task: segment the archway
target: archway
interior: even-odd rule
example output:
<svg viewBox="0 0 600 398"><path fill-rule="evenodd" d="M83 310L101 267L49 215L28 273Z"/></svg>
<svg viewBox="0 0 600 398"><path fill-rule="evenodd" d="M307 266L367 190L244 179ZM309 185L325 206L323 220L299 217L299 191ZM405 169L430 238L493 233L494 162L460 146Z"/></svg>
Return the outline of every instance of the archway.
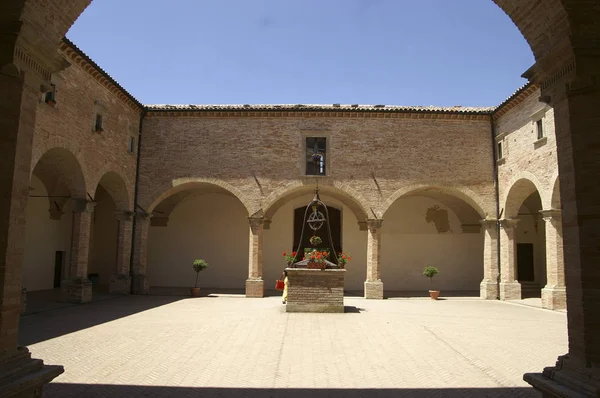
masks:
<svg viewBox="0 0 600 398"><path fill-rule="evenodd" d="M501 245L502 249L501 260L501 277L503 285L508 286L517 282L520 286L515 285L516 288L503 289L504 293L501 292L501 299L515 299L541 297L541 289L546 283L546 238L544 221L541 211L543 210L542 199L536 180L532 175L532 178L521 178L514 182L508 191L503 209L505 221L501 235Z"/></svg>
<svg viewBox="0 0 600 398"><path fill-rule="evenodd" d="M314 185L302 185L285 191L272 201L270 206L265 209L265 218L267 227L264 232L263 261L263 278L266 282L265 289L269 294L281 294L274 291L274 282L280 275L286 265L281 253L295 250L294 231L294 216L296 211L305 207L314 197ZM363 284L365 280L367 251L366 213L360 202L342 190L327 186L319 186L320 198L329 207L338 211L340 219L340 245L343 250L351 255L352 261L346 265L345 288L346 294L353 295L363 295Z"/></svg>
<svg viewBox="0 0 600 398"><path fill-rule="evenodd" d="M23 287L30 291L46 290L59 288L62 281L70 277L71 240L72 228L73 199L85 197L86 188L82 170L75 156L68 149L58 148L53 148L42 155L30 175L29 194L26 211L27 226L26 233L26 241L23 264ZM52 295L52 299L59 298Z"/></svg>
<svg viewBox="0 0 600 398"><path fill-rule="evenodd" d="M436 187L422 187L402 194L387 208L383 218L381 252L381 273L386 296L427 296L430 288L430 282L423 274L423 269L427 266L434 266L441 271L432 281L436 290L442 290L444 295L456 295L479 296L479 284L483 278L483 238L480 221L484 217L482 208L475 209L460 197L454 189ZM477 203L472 198L470 203Z"/></svg>
<svg viewBox="0 0 600 398"><path fill-rule="evenodd" d="M205 294L214 291L228 291L243 292L248 273L248 229L248 212L245 206L233 193L218 185L207 183L189 183L183 188L177 187L161 195L161 200L150 208L152 215L147 244L147 275L151 293L189 294L189 288L194 286L195 274L191 266L194 259L204 258L210 266L200 274L199 285Z"/></svg>
<svg viewBox="0 0 600 398"><path fill-rule="evenodd" d="M131 232L131 215L128 190L125 182L120 175L113 171L107 173L102 176L96 188L94 196L95 205L92 219L90 245L90 254L88 268L89 277L97 291L121 293L128 293L128 286L110 286L112 278L118 275L126 276L126 270L120 269L124 264L118 264L121 257L127 257L120 260L128 264L130 252Z"/></svg>

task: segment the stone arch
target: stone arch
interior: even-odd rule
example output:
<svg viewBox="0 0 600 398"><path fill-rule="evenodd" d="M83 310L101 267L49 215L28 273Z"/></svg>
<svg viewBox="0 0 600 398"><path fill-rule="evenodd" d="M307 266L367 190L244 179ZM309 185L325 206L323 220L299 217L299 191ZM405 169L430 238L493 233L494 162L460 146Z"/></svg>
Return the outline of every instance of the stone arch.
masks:
<svg viewBox="0 0 600 398"><path fill-rule="evenodd" d="M545 191L541 189L542 186L536 176L529 172L520 172L512 178L503 200L501 202L502 206L500 210L503 218L514 218L517 216L519 209L525 200L532 194L537 191L540 196L542 203L542 208L547 209L549 205L547 198L547 195L542 195Z"/></svg>
<svg viewBox="0 0 600 398"><path fill-rule="evenodd" d="M418 195L431 196L438 198L435 196L449 197L445 204L454 209L460 208L460 203L454 201L450 198L456 198L468 205L476 214L479 219L483 219L488 215L493 215L493 203L487 203L475 193L468 188L460 187L451 187L440 185L414 184L402 188L393 193L384 203L381 210L382 217L396 201L402 197ZM474 215L471 213L470 218L472 219Z"/></svg>
<svg viewBox="0 0 600 398"><path fill-rule="evenodd" d="M360 223L372 218L376 218L374 214L368 211L367 203L358 192L343 184L334 182L332 185L319 185L319 192L323 194L331 196L339 200L351 209ZM315 184L306 184L301 181L296 181L275 191L267 197L263 204L264 218L271 219L278 209L286 203L294 198L314 192Z"/></svg>
<svg viewBox="0 0 600 398"><path fill-rule="evenodd" d="M83 164L80 158L73 153L71 149L59 146L57 146L36 155L35 160L31 167L30 178L34 172L41 179L48 190L49 194L52 190L51 186L62 178L67 187L72 198L87 198L87 185L86 175Z"/></svg>
<svg viewBox="0 0 600 398"><path fill-rule="evenodd" d="M125 211L132 210L132 204L130 190L130 186L123 174L111 168L110 171L103 172L93 186L94 186L94 198L98 186L101 186L109 193L116 205L118 210Z"/></svg>
<svg viewBox="0 0 600 398"><path fill-rule="evenodd" d="M224 181L217 179L193 178L181 178L172 181L172 188L165 191L154 198L146 210L147 212L152 213L157 207L161 203L171 197L175 196L178 200L185 199L186 194L193 190L205 190L209 192L217 191L215 192L227 193L237 198L245 208L249 215L253 214L256 206L252 206L251 201L239 189Z"/></svg>
<svg viewBox="0 0 600 398"><path fill-rule="evenodd" d="M556 171L553 176L551 180L552 188L550 199L551 208L554 209L561 209L561 205L562 201L561 202L560 186L560 182L559 178L558 171Z"/></svg>

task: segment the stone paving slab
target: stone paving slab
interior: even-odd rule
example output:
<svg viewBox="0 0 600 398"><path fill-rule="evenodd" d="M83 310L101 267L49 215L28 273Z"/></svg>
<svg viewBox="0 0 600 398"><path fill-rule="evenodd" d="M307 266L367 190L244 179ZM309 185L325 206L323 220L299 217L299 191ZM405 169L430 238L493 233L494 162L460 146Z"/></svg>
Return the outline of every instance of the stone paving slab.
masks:
<svg viewBox="0 0 600 398"><path fill-rule="evenodd" d="M556 361L557 356L567 352L566 314L500 302L457 298L446 300L367 300L360 298L345 298L348 312L344 314L319 314L285 313L279 298L248 299L237 295L220 295L195 299L151 296L124 297L25 317L21 322L21 341L48 364L63 364L66 370L46 390L45 397L208 396L256 397L261 396L285 397L399 396L490 396L523 397L538 396L522 379L523 373L540 371Z"/></svg>

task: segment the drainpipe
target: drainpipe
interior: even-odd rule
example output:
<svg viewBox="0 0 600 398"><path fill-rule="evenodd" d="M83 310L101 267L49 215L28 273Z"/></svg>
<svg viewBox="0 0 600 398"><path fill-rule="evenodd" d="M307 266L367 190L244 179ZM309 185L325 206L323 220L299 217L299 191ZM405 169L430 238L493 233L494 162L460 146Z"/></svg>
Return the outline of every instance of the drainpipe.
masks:
<svg viewBox="0 0 600 398"><path fill-rule="evenodd" d="M135 245L135 239L137 215L138 203L139 180L139 176L141 153L142 130L143 120L146 115L147 109L144 107L140 116L137 145L136 172L135 178L134 195L134 215L132 223L132 239L130 257L130 294L133 294L134 288L134 280L133 265Z"/></svg>
<svg viewBox="0 0 600 398"><path fill-rule="evenodd" d="M501 247L500 242L500 219L499 188L498 169L498 165L497 161L498 159L497 146L495 140L495 128L494 124L493 113L490 118L491 130L492 153L493 155L493 175L495 191L496 213L497 250L497 263L498 271L497 282L496 280L498 294L497 299L500 300L499 294L500 290L501 270L501 253L500 251Z"/></svg>

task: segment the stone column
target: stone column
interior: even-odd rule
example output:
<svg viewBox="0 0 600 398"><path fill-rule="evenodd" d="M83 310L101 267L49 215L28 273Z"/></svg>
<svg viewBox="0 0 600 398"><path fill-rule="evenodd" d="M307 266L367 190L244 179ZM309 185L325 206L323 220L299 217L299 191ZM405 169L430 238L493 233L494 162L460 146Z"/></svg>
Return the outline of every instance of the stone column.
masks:
<svg viewBox="0 0 600 398"><path fill-rule="evenodd" d="M501 300L516 300L521 299L521 284L517 281L516 268L516 248L515 229L519 220L515 219L504 219L500 220L501 230L501 271L499 289L499 295Z"/></svg>
<svg viewBox="0 0 600 398"><path fill-rule="evenodd" d="M263 234L264 218L260 217L249 217L249 273L248 278L246 281L246 297L264 297L264 281L262 277L262 264Z"/></svg>
<svg viewBox="0 0 600 398"><path fill-rule="evenodd" d="M152 217L151 213L138 212L136 214L135 239L133 254L133 294L148 294L149 290L149 286L147 278L147 250L148 232L150 225L150 221Z"/></svg>
<svg viewBox="0 0 600 398"><path fill-rule="evenodd" d="M555 310L560 309L566 309L566 291L564 273L564 260L562 242L562 232L561 211L556 209L540 211L545 222L546 250L546 270L547 284L542 290L542 307Z"/></svg>
<svg viewBox="0 0 600 398"><path fill-rule="evenodd" d="M483 227L484 235L483 267L484 271L483 279L480 285L480 295L481 299L494 300L499 297L498 272L498 228L497 219L493 218L487 218L480 221Z"/></svg>
<svg viewBox="0 0 600 398"><path fill-rule="evenodd" d="M76 303L87 303L91 301L92 297L92 284L87 277L89 254L90 239L93 213L96 202L87 201L86 199L74 199L70 261L69 274L69 279L61 281L61 300Z"/></svg>
<svg viewBox="0 0 600 398"><path fill-rule="evenodd" d="M383 220L379 219L373 219L371 220L367 220L367 228L368 232L367 239L367 279L364 284L364 290L365 298L370 299L383 299L384 294L383 285L381 279L380 264L381 242L381 228Z"/></svg>
<svg viewBox="0 0 600 398"><path fill-rule="evenodd" d="M562 231L567 308L568 354L559 357L555 366L544 369L542 374L526 374L523 378L546 396L579 396L600 397L600 206L600 185L597 180L600 173L600 119L597 114L600 104L600 74L597 64L597 58L577 55L571 64L571 73L565 75L564 79L542 86L542 96L554 107L562 217ZM596 21L598 14L597 5L589 3L587 19ZM597 37L599 26L595 24L588 37Z"/></svg>
<svg viewBox="0 0 600 398"><path fill-rule="evenodd" d="M132 226L133 212L129 211L125 211L116 213L118 224L118 232L117 255L115 271L115 274L111 276L109 288L110 293L121 294L129 294L131 290L130 263L131 253L132 231Z"/></svg>

